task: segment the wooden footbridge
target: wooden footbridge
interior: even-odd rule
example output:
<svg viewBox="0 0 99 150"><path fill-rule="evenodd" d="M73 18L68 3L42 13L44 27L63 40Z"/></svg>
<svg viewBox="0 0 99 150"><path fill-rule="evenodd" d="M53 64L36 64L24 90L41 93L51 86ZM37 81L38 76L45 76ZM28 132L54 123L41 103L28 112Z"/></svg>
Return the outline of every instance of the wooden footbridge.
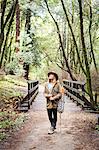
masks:
<svg viewBox="0 0 99 150"><path fill-rule="evenodd" d="M51 135L48 134L48 130L50 126L50 121L49 123L46 108L46 100L44 97L43 90L44 92L44 87L38 83L40 82L38 81L28 81L27 84L27 91L26 95L23 99L23 100L18 103L18 110L21 111L28 112L24 114L28 117L25 123L23 123L22 128L18 129L16 133L11 137L9 137L9 140L4 143L3 142L0 146L0 150L34 150L32 149L39 150L62 150L75 150L79 149L94 150L98 150L99 146L99 140L97 132L93 130L93 125L97 123L97 114L87 113L80 108L87 109L93 110L90 103L88 99L87 101L85 90L84 92L85 84L86 83L82 83L74 81L63 80L63 85L65 89L65 94L68 96L64 96L64 111L61 116L58 112L57 126L56 131ZM76 104L78 105L80 106L76 106Z"/></svg>
<svg viewBox="0 0 99 150"><path fill-rule="evenodd" d="M85 88L85 83L83 82L73 81L67 80L63 80L62 85L63 86L65 90L65 94L78 105L82 107L82 109L86 109L92 111L90 110L94 110L93 106L92 105L88 99L88 95L86 95ZM30 107L36 96L39 92L39 81L28 81L27 83L28 87L27 85L27 91L26 95L23 99L23 100L18 103L18 105L17 109L20 111L27 111L31 108Z"/></svg>

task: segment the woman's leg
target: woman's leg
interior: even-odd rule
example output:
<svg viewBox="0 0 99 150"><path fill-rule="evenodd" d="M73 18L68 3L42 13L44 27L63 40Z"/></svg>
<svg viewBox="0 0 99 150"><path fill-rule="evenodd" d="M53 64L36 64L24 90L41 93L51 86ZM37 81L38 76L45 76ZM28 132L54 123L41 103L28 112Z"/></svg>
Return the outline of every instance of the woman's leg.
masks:
<svg viewBox="0 0 99 150"><path fill-rule="evenodd" d="M57 116L57 108L55 109L53 109L53 120L52 125L54 128L55 129L56 128Z"/></svg>
<svg viewBox="0 0 99 150"><path fill-rule="evenodd" d="M52 125L53 120L52 115L52 109L47 109L48 115L49 121L50 119L51 127Z"/></svg>

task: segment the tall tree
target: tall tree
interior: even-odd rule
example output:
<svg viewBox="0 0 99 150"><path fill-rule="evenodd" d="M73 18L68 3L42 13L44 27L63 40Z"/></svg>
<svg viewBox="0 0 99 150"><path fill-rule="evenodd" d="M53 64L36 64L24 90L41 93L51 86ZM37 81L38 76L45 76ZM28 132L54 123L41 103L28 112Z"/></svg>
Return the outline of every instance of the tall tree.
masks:
<svg viewBox="0 0 99 150"><path fill-rule="evenodd" d="M95 102L94 104L92 89L91 78L91 77L89 64L88 59L86 48L84 34L83 18L82 5L82 0L78 0L79 6L79 10L80 24L81 38L82 45L82 49L84 57L85 64L86 70L86 74L87 88L90 98L90 100L94 107Z"/></svg>
<svg viewBox="0 0 99 150"><path fill-rule="evenodd" d="M28 33L30 37L31 22L31 10L28 8L27 7L26 14L26 19L25 28L27 35ZM24 71L25 69L25 74L24 75L25 79L29 80L28 79L29 71L29 64L26 62L24 62L23 67Z"/></svg>
<svg viewBox="0 0 99 150"><path fill-rule="evenodd" d="M20 51L19 50L20 38L20 10L19 1L17 1L16 10L16 52Z"/></svg>
<svg viewBox="0 0 99 150"><path fill-rule="evenodd" d="M75 36L73 30L72 26L69 19L66 8L64 4L63 0L61 0L61 3L66 17L66 19L68 23L68 25L70 29L73 40L75 47L77 55L78 60L81 68L84 74L86 74L85 70L82 64L80 56L78 47Z"/></svg>
<svg viewBox="0 0 99 150"><path fill-rule="evenodd" d="M10 9L10 10L8 14L4 23L3 24L3 28L2 26L3 30L1 31L3 36L4 32L5 26L7 23L8 22L8 26L5 38L4 37L1 45L3 45L3 47L1 47L2 49L1 57L0 62L0 69L2 66L4 55L5 49L7 44L8 38L12 24L13 23L15 14L17 3L18 0L15 0L13 3L11 8L13 9ZM9 22L7 21L9 20Z"/></svg>
<svg viewBox="0 0 99 150"><path fill-rule="evenodd" d="M7 2L7 0L2 0L1 3L1 14L0 18L1 16L0 20L1 18L0 23L0 54L1 52L1 48L3 43L4 37L4 19L5 13Z"/></svg>
<svg viewBox="0 0 99 150"><path fill-rule="evenodd" d="M90 0L89 5L89 13L90 11L89 16L90 14L89 19L89 32L90 46L91 52L94 64L96 71L98 71L97 68L95 57L93 49L92 36L92 30L91 32L92 28L92 17L93 19L92 10L92 0Z"/></svg>

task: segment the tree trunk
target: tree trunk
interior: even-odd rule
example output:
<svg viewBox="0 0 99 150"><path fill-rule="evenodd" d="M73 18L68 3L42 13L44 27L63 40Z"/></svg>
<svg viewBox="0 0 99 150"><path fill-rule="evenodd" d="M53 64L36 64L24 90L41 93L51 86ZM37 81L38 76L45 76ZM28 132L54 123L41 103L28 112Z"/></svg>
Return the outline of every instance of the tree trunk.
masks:
<svg viewBox="0 0 99 150"><path fill-rule="evenodd" d="M0 52L1 54L1 50L4 43L5 38L4 37L5 28L7 27L7 23L8 23L10 19L11 21L11 17L15 6L15 4L17 1L18 0L13 1L11 5L11 7L5 19L5 22L4 19L5 11L7 3L7 0L2 0L1 5L1 25L0 38Z"/></svg>
<svg viewBox="0 0 99 150"><path fill-rule="evenodd" d="M2 66L3 60L5 49L7 42L9 34L11 27L14 17L16 8L17 0L14 2L14 7L13 8L11 17L9 23L8 28L4 42L4 44L1 56L0 65L0 69Z"/></svg>
<svg viewBox="0 0 99 150"><path fill-rule="evenodd" d="M79 6L79 11L80 17L79 15L80 19L80 26L81 36L82 48L85 62L86 71L86 75L87 89L88 92L90 97L90 101L94 107L95 102L94 104L92 89L91 81L91 77L89 65L88 60L86 49L85 42L84 33L83 29L84 30L83 24L83 20L82 5L82 0L78 0Z"/></svg>
<svg viewBox="0 0 99 150"><path fill-rule="evenodd" d="M0 54L1 52L1 48L3 43L4 37L4 32L3 28L4 22L4 16L7 2L7 0L2 0L1 3L1 13L0 11L1 15L0 26Z"/></svg>
<svg viewBox="0 0 99 150"><path fill-rule="evenodd" d="M29 33L30 35L31 23L31 10L29 9L27 9L26 18L25 29L28 35ZM28 80L29 72L29 64L26 62L24 62L23 67L25 73L24 76L25 79Z"/></svg>
<svg viewBox="0 0 99 150"><path fill-rule="evenodd" d="M16 11L16 52L20 51L19 50L20 38L19 40L20 32L20 9L19 2L17 2Z"/></svg>
<svg viewBox="0 0 99 150"><path fill-rule="evenodd" d="M89 27L89 31L90 45L91 51L94 64L94 65L97 72L97 67L95 58L93 49L92 38L91 32L92 24L92 10L91 1L89 6L90 12L90 18Z"/></svg>
<svg viewBox="0 0 99 150"><path fill-rule="evenodd" d="M23 66L24 72L24 77L27 81L28 80L29 72L29 64L28 64L24 62Z"/></svg>
<svg viewBox="0 0 99 150"><path fill-rule="evenodd" d="M11 31L12 29L11 33L11 37L10 42L7 48L8 50L7 58L7 62L10 62L11 54L11 48L14 36L13 27L12 25L12 27Z"/></svg>

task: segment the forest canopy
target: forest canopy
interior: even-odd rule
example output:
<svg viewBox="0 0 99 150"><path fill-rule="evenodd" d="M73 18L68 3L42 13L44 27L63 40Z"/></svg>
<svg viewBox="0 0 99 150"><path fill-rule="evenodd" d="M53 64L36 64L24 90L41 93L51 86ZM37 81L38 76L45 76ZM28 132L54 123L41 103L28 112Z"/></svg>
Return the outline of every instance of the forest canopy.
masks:
<svg viewBox="0 0 99 150"><path fill-rule="evenodd" d="M63 78L74 80L80 80L86 82L86 90L89 96L91 101L94 106L93 94L93 90L97 92L99 87L97 83L98 78L99 60L99 0L34 0L36 1L28 0L0 0L1 9L0 16L0 68L5 71L6 74L10 74L23 76L27 79L31 78L30 77L44 81L45 81L46 77L46 73L51 69L59 72L61 80Z"/></svg>

